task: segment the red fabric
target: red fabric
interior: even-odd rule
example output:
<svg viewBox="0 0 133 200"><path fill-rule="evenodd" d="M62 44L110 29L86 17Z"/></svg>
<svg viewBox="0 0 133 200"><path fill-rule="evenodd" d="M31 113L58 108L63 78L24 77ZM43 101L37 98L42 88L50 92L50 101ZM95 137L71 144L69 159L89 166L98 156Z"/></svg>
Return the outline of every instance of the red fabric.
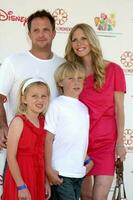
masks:
<svg viewBox="0 0 133 200"><path fill-rule="evenodd" d="M94 76L92 75L88 76L85 81L84 88L80 96L80 100L88 106L90 115L90 122L89 141L89 145L88 152L89 156L93 159L94 163L94 168L91 170L90 175L112 175L114 174L115 162L115 146L117 134L115 115L114 94L115 91L120 91L125 92L126 90L126 86L125 81L124 74L121 68L117 64L113 63L109 63L107 67L106 66L105 79L105 83L102 88L98 90L98 91L94 89Z"/></svg>
<svg viewBox="0 0 133 200"><path fill-rule="evenodd" d="M32 200L45 200L45 178L44 157L44 142L45 138L44 123L44 117L42 116L39 117L40 124L40 128L35 127L24 115L18 115L23 119L24 123L24 126L23 131L21 137L19 141L17 155L17 159L20 168L21 174L31 194ZM18 196L17 192L16 185L12 177L8 168L7 167L4 185L4 189L2 197L2 200L18 200Z"/></svg>

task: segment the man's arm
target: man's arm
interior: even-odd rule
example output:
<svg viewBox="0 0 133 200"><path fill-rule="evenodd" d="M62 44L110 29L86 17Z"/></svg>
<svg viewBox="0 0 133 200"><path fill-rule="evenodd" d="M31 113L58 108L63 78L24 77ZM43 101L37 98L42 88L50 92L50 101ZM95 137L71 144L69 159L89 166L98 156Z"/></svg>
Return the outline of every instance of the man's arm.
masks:
<svg viewBox="0 0 133 200"><path fill-rule="evenodd" d="M6 114L4 106L4 103L6 99L6 97L0 94L0 149L5 148L6 148L7 135L8 129Z"/></svg>

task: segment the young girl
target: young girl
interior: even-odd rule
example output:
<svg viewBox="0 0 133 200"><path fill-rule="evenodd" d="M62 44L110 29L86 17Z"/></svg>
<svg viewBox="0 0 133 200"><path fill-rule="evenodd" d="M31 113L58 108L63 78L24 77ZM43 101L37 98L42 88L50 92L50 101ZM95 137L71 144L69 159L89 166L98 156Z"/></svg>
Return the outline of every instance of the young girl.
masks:
<svg viewBox="0 0 133 200"><path fill-rule="evenodd" d="M93 167L93 160L86 158L88 143L89 117L89 116L87 107L83 103L78 100L80 94L82 90L85 77L85 71L83 67L79 64L66 62L58 67L55 73L55 80L59 91L61 95L52 101L46 114L46 120L45 129L47 130L46 141L46 157L45 155L46 163L46 171L50 184L52 185L51 190L52 191L51 200L79 200L81 183L83 178L88 171Z"/></svg>
<svg viewBox="0 0 133 200"><path fill-rule="evenodd" d="M6 173L4 185L4 189L2 197L2 200L23 200L21 199L30 200L45 200L45 182L44 155L44 142L45 138L44 123L44 117L42 113L45 112L48 106L50 91L48 86L42 79L38 78L30 78L23 82L20 90L18 108L18 113L14 118L11 123L9 127L8 137L7 144L7 156L8 166ZM50 193L49 187L47 182L46 192L48 200Z"/></svg>

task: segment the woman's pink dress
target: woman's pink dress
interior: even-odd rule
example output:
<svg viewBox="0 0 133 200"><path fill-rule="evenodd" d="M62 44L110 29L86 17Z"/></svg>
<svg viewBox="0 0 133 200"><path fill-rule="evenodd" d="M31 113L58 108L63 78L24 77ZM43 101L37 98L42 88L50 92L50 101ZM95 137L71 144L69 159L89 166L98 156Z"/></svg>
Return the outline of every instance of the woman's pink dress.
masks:
<svg viewBox="0 0 133 200"><path fill-rule="evenodd" d="M17 159L20 169L20 171L24 181L26 184L30 192L32 200L45 200L45 178L44 157L44 142L45 138L44 123L44 116L40 116L39 119L40 124L40 128L35 127L25 116L26 115L16 115L18 116L22 119L24 123L24 127L19 141L17 155ZM4 184L4 189L2 197L2 200L18 200L18 194L17 190L16 185L8 168L7 167Z"/></svg>
<svg viewBox="0 0 133 200"><path fill-rule="evenodd" d="M120 66L114 63L109 63L106 68L106 72L105 77L106 78L104 86L100 89L98 91L94 89L94 76L92 75L88 76L85 81L84 88L80 96L80 100L88 106L90 115L90 121L89 142L88 153L91 158L92 158L94 162L94 166L90 173L90 175L112 175L114 174L115 164L115 147L117 135L117 131L115 115L114 92L118 91L121 92L125 92L126 88L125 79L123 71L120 67Z"/></svg>

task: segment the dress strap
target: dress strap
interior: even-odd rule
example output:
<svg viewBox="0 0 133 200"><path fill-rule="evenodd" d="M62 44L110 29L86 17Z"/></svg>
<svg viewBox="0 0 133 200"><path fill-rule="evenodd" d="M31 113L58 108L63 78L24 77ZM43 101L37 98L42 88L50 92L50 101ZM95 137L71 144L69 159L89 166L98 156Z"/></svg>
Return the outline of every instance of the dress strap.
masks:
<svg viewBox="0 0 133 200"><path fill-rule="evenodd" d="M39 117L40 127L42 129L44 129L45 118L44 115L40 115Z"/></svg>
<svg viewBox="0 0 133 200"><path fill-rule="evenodd" d="M23 114L16 114L14 118L19 117L23 120L25 121L26 120L26 116Z"/></svg>

